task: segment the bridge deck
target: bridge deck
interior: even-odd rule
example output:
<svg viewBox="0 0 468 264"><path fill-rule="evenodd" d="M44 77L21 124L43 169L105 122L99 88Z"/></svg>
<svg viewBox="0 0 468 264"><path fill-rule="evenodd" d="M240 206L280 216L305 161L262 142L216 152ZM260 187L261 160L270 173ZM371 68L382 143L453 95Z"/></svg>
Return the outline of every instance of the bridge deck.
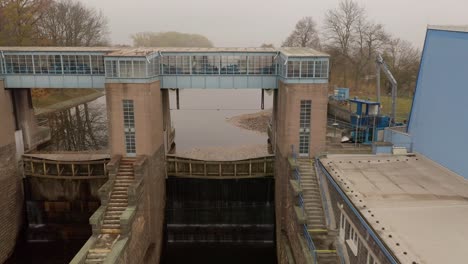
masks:
<svg viewBox="0 0 468 264"><path fill-rule="evenodd" d="M179 157L174 155L167 155L167 175L170 177L197 178L206 179L230 179L251 178L274 177L274 166L275 156L268 156L243 160L227 161L208 161Z"/></svg>

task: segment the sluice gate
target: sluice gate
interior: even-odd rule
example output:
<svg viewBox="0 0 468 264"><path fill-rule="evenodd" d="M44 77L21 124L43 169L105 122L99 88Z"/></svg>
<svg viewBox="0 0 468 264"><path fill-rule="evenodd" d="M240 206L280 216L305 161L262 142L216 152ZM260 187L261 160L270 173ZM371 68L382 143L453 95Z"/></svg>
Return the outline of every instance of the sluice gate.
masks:
<svg viewBox="0 0 468 264"><path fill-rule="evenodd" d="M202 243L207 244L235 244L239 245L252 244L274 244L275 217L274 200L274 157L266 157L237 161L203 161L170 156L167 160L167 170L168 176L166 187L166 229L167 243L172 244Z"/></svg>

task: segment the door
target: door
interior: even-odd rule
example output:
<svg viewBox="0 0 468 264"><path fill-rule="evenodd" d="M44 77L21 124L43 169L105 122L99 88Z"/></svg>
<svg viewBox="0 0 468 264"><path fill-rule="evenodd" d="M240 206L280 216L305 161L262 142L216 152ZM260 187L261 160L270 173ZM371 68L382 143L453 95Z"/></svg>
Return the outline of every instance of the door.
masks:
<svg viewBox="0 0 468 264"><path fill-rule="evenodd" d="M124 126L125 142L126 152L126 156L131 157L135 157L136 155L136 149L135 128L134 105L134 104L133 100L123 100L123 112Z"/></svg>

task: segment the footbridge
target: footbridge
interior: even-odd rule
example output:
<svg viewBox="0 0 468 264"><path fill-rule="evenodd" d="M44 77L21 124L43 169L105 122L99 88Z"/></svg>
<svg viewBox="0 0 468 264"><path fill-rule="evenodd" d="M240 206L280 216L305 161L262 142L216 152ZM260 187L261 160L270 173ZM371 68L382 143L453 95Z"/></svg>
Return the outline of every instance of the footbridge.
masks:
<svg viewBox="0 0 468 264"><path fill-rule="evenodd" d="M275 156L273 155L248 159L229 161L218 161L194 159L172 155L167 155L167 173L168 177L196 178L201 179L234 179L251 178L274 177L274 166Z"/></svg>
<svg viewBox="0 0 468 264"><path fill-rule="evenodd" d="M0 47L0 78L4 77L7 88L104 88L107 83L149 83L160 80L162 89L179 88L233 88L278 89L278 79L286 83L328 83L329 55L308 49L300 48L283 48L279 49L267 48L148 48L142 49L126 48L44 47Z"/></svg>

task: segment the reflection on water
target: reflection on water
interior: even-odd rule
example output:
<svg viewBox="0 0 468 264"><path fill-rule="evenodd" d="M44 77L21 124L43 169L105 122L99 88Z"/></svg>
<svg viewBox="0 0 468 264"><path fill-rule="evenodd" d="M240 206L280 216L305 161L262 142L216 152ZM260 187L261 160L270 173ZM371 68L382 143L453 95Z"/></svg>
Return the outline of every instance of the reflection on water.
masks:
<svg viewBox="0 0 468 264"><path fill-rule="evenodd" d="M258 144L266 144L268 135L236 127L225 121L229 117L261 111L261 90L213 89L186 89L180 91L180 110L176 110L176 98L174 90L171 93L171 116L173 125L176 129L176 137L177 151L186 151L195 148L199 148L217 146L224 146L229 147L241 145ZM265 92L265 108L268 109L272 107L272 95Z"/></svg>
<svg viewBox="0 0 468 264"><path fill-rule="evenodd" d="M105 97L100 97L94 101L64 110L46 115L47 124L51 130L51 143L43 150L54 151L80 151L97 150L107 148L107 117L106 112Z"/></svg>

